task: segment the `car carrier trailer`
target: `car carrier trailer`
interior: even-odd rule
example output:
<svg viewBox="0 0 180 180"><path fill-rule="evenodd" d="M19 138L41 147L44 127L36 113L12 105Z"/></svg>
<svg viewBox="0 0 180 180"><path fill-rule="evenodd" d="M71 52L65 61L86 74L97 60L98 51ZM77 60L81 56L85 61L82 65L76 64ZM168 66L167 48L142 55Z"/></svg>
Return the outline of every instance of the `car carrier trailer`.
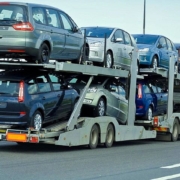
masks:
<svg viewBox="0 0 180 180"><path fill-rule="evenodd" d="M132 55L132 66L130 71L119 69L115 69L92 66L93 65L84 65L61 62L56 62L53 64L37 64L0 62L0 69L9 70L7 69L34 68L45 69L49 71L55 71L60 73L73 74L83 74L89 76L89 80L82 92L77 104L68 120L55 123L45 127L38 131L30 128L26 130L12 129L7 125L0 126L0 141L6 141L22 143L42 143L66 146L70 146L89 145L90 148L96 148L98 144L103 144L107 147L111 147L114 142L131 140L150 139L159 137L163 139L168 134L169 140L176 141L179 134L179 127L180 113L173 113L172 103L173 93L173 87L174 77L179 78L178 74L174 75L174 65L170 64L169 70L158 68L155 71L152 69L142 72L142 75L137 75L137 68L132 68L137 66L137 52L134 51ZM128 111L128 116L127 123L124 125L119 124L117 120L113 117L106 116L91 118L93 117L79 117L84 98L94 76L121 77L127 78L129 83L128 104L129 102ZM136 83L137 78L143 78L143 74L150 74L158 74L169 79L168 92L168 109L166 115L156 117L151 121L135 120L135 105ZM173 59L175 57L170 57L170 62L174 62ZM158 136L160 132L163 137Z"/></svg>

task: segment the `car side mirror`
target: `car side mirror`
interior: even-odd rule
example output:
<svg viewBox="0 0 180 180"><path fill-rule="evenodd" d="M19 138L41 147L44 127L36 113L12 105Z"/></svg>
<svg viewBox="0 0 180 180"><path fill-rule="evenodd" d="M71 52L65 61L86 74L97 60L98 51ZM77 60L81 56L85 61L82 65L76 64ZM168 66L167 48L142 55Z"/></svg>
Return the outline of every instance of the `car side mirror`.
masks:
<svg viewBox="0 0 180 180"><path fill-rule="evenodd" d="M73 32L78 32L79 28L76 26L75 25L72 29Z"/></svg>
<svg viewBox="0 0 180 180"><path fill-rule="evenodd" d="M121 38L117 38L116 37L115 42L122 42L124 40Z"/></svg>
<svg viewBox="0 0 180 180"><path fill-rule="evenodd" d="M159 49L163 48L163 47L160 43L158 46Z"/></svg>

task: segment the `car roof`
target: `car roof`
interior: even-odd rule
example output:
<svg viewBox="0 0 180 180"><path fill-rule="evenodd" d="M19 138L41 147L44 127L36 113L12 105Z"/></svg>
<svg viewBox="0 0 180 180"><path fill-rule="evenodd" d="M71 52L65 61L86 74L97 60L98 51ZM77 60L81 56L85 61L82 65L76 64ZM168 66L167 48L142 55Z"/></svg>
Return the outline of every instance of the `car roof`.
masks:
<svg viewBox="0 0 180 180"><path fill-rule="evenodd" d="M64 12L64 11L60 9L53 6L41 4L36 3L32 3L20 2L0 2L0 6L2 4L12 4L23 5L30 6L43 7L57 9Z"/></svg>
<svg viewBox="0 0 180 180"><path fill-rule="evenodd" d="M137 36L135 35L144 36L150 36L159 37L163 35L150 34L132 34L132 36Z"/></svg>

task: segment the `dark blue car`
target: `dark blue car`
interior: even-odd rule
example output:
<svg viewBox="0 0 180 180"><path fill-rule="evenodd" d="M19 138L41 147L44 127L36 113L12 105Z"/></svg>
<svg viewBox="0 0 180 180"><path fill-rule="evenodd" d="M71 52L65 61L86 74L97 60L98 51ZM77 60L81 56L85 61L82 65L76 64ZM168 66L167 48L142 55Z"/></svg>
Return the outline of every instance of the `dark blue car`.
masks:
<svg viewBox="0 0 180 180"><path fill-rule="evenodd" d="M167 90L165 87L165 86L162 81L154 80L139 80L137 81L136 100L136 119L140 118L141 119L147 120L151 120L154 115L157 115L165 113L167 109L167 103L168 97Z"/></svg>
<svg viewBox="0 0 180 180"><path fill-rule="evenodd" d="M139 61L140 67L150 67L156 69L156 67L163 67L167 69L169 68L169 57L171 56L175 56L174 66L175 65L176 65L178 57L178 54L176 49L172 41L166 37L160 35L142 34L135 34L131 36L133 36L135 40L139 50Z"/></svg>

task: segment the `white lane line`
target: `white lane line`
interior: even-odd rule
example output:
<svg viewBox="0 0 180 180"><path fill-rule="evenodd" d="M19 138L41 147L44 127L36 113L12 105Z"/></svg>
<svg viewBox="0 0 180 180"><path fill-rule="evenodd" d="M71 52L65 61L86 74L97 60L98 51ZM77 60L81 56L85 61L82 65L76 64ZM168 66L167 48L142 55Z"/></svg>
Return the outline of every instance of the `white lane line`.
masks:
<svg viewBox="0 0 180 180"><path fill-rule="evenodd" d="M173 174L175 175L166 176L154 179L150 179L153 180L166 180L173 179L179 177L180 177L180 174Z"/></svg>
<svg viewBox="0 0 180 180"><path fill-rule="evenodd" d="M173 168L180 167L180 164L173 164L175 165L165 166L160 168L165 168L169 169Z"/></svg>

